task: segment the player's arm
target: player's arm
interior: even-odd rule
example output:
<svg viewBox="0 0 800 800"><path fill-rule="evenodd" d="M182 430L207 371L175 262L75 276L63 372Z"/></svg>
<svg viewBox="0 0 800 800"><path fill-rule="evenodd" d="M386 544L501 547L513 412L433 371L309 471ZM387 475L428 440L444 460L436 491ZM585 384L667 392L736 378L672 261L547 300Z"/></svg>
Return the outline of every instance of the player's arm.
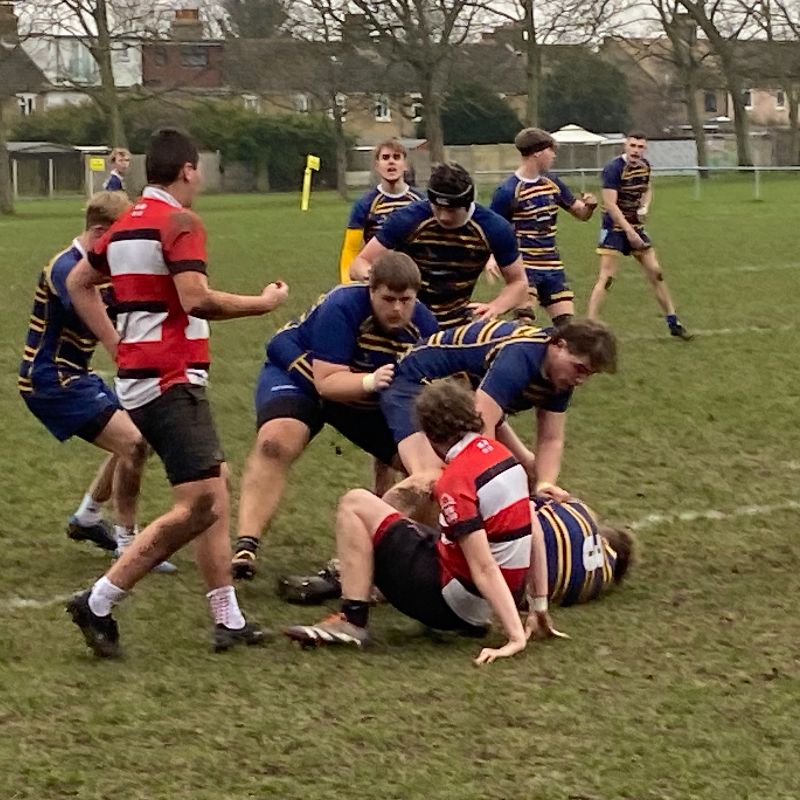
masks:
<svg viewBox="0 0 800 800"><path fill-rule="evenodd" d="M653 197L653 191L652 182L651 182L642 197L637 213L641 221L647 216Z"/></svg>
<svg viewBox="0 0 800 800"><path fill-rule="evenodd" d="M389 386L394 376L394 364L383 365L371 373L355 373L347 366L319 360L315 357L312 364L314 384L317 391L324 399L336 402L348 402L366 399Z"/></svg>
<svg viewBox="0 0 800 800"><path fill-rule="evenodd" d="M476 664L490 663L498 658L511 656L525 649L527 639L514 599L497 563L492 555L485 530L481 529L461 536L458 540L469 569L474 584L500 621L508 637L508 642L501 648L483 648L475 660Z"/></svg>
<svg viewBox="0 0 800 800"><path fill-rule="evenodd" d="M549 637L570 638L556 630L553 626L548 609L549 602L547 555L543 530L537 514L534 503L530 504L532 522L531 561L526 583L526 592L529 611L525 626L526 638L544 638Z"/></svg>
<svg viewBox="0 0 800 800"><path fill-rule="evenodd" d="M529 479L535 482L536 474L535 455L524 443L515 432L507 420L501 420L496 430L494 438L501 442L506 447L525 469L529 476Z"/></svg>
<svg viewBox="0 0 800 800"><path fill-rule="evenodd" d="M260 295L239 295L213 289L208 285L208 278L202 271L187 270L172 274L182 307L187 314L207 320L224 320L252 316L260 316L273 310L283 303L288 295L288 285L281 281L276 281L265 286Z"/></svg>
<svg viewBox="0 0 800 800"><path fill-rule="evenodd" d="M350 267L350 278L354 281L365 281L368 279L372 264L382 255L390 249L380 243L377 237L373 237L351 262Z"/></svg>
<svg viewBox="0 0 800 800"><path fill-rule="evenodd" d="M504 413L502 408L496 401L496 400L485 391L479 388L476 392L475 397L475 406L477 411L481 416L483 420L483 428L482 433L489 438L498 438L498 429L501 425Z"/></svg>
<svg viewBox="0 0 800 800"><path fill-rule="evenodd" d="M557 485L563 453L566 422L566 413L537 409L536 483L535 491L537 495L546 496L561 502L569 498L569 493Z"/></svg>
<svg viewBox="0 0 800 800"><path fill-rule="evenodd" d="M568 211L572 216L581 221L588 221L592 216L598 204L596 197L593 193L581 193L580 197L575 199L573 203L569 206Z"/></svg>
<svg viewBox="0 0 800 800"><path fill-rule="evenodd" d="M499 265L501 274L506 284L494 299L488 303L471 303L470 307L477 318L482 319L490 319L526 304L528 295L528 284L521 256L518 255L515 261L506 266Z"/></svg>
<svg viewBox="0 0 800 800"><path fill-rule="evenodd" d="M363 229L348 228L345 231L343 243L340 255L339 270L341 283L348 283L351 281L350 270L350 266L361 250L364 244L364 240Z"/></svg>
<svg viewBox="0 0 800 800"><path fill-rule="evenodd" d="M86 258L82 258L70 272L66 280L66 288L73 306L78 314L114 360L119 340L119 336L111 321L97 286L107 281L109 276L95 269Z"/></svg>

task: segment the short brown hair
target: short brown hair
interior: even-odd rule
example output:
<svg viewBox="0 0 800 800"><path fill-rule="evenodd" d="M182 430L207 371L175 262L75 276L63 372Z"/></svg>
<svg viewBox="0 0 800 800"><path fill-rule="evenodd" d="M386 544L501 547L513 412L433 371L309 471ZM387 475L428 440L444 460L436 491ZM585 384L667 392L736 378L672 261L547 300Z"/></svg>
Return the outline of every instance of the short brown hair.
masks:
<svg viewBox="0 0 800 800"><path fill-rule="evenodd" d="M616 557L613 573L614 583L620 583L627 573L631 565L635 560L635 552L637 548L637 540L633 533L626 529L607 526L598 526L598 534L607 541L610 547L615 551Z"/></svg>
<svg viewBox="0 0 800 800"><path fill-rule="evenodd" d="M630 131L625 134L625 138L630 139L634 139L647 140L647 135L640 130L636 129Z"/></svg>
<svg viewBox="0 0 800 800"><path fill-rule="evenodd" d="M388 251L377 258L371 267L369 278L369 288L374 291L383 285L392 292L403 292L410 289L417 293L421 286L421 274L415 262L407 254L394 251Z"/></svg>
<svg viewBox="0 0 800 800"><path fill-rule="evenodd" d="M479 433L483 427L483 421L475 406L475 396L473 391L462 383L452 379L448 378L435 381L423 387L415 403L417 419L423 432L432 443L445 446L471 432Z"/></svg>
<svg viewBox="0 0 800 800"><path fill-rule="evenodd" d="M129 208L131 204L126 194L120 191L103 191L93 194L86 205L85 218L85 226L86 230L99 225L108 227Z"/></svg>
<svg viewBox="0 0 800 800"><path fill-rule="evenodd" d="M406 147L395 137L391 137L382 141L376 145L373 151L373 160L378 161L380 154L383 149L388 149L394 153L400 153L405 159L408 155Z"/></svg>
<svg viewBox="0 0 800 800"><path fill-rule="evenodd" d="M615 373L617 368L617 339L607 324L596 320L582 319L574 319L558 328L553 336L554 341L563 340L571 354L581 357L588 357L591 370L595 372Z"/></svg>
<svg viewBox="0 0 800 800"><path fill-rule="evenodd" d="M542 129L534 127L529 127L520 131L514 139L514 143L521 155L527 156L551 147L556 148L557 144L552 135Z"/></svg>

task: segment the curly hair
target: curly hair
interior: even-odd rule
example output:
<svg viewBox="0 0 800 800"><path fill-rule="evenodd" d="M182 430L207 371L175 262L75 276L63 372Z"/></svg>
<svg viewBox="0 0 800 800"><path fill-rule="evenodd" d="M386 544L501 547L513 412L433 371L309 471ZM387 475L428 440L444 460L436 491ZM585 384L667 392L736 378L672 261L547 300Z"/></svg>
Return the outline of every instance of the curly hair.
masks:
<svg viewBox="0 0 800 800"><path fill-rule="evenodd" d="M582 319L574 319L557 329L553 337L554 340L563 340L571 354L581 357L587 357L593 372L615 373L617 368L617 341L615 335L605 323L596 320Z"/></svg>
<svg viewBox="0 0 800 800"><path fill-rule="evenodd" d="M416 412L418 421L422 430L431 442L438 445L447 445L471 432L479 433L483 427L483 420L475 408L475 399L474 392L462 383L451 379L441 379L424 386L416 401Z"/></svg>

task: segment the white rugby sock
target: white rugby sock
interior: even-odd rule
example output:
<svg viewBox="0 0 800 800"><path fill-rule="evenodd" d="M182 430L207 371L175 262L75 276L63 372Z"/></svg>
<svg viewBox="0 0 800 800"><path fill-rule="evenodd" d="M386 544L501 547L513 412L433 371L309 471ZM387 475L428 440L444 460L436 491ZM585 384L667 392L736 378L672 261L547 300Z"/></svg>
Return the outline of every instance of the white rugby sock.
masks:
<svg viewBox="0 0 800 800"><path fill-rule="evenodd" d="M88 526L96 524L102 519L102 504L95 501L90 494L86 493L74 514L76 521L83 526Z"/></svg>
<svg viewBox="0 0 800 800"><path fill-rule="evenodd" d="M98 616L107 616L111 611L112 607L126 596L127 592L115 585L103 575L93 586L89 597L88 604L91 611Z"/></svg>
<svg viewBox="0 0 800 800"><path fill-rule="evenodd" d="M114 532L120 554L129 546L138 531L138 527L136 526L131 529L123 525L115 524L114 527Z"/></svg>
<svg viewBox="0 0 800 800"><path fill-rule="evenodd" d="M231 629L240 629L244 627L245 620L239 607L234 587L230 585L214 589L207 593L211 611L215 624L221 624Z"/></svg>

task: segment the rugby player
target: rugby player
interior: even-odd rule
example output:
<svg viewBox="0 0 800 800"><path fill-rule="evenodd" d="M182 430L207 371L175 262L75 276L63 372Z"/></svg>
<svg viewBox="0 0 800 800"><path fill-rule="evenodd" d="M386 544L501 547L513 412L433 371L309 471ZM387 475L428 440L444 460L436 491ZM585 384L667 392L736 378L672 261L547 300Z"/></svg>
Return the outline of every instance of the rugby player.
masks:
<svg viewBox="0 0 800 800"><path fill-rule="evenodd" d="M439 381L425 387L417 400L416 411L425 434L446 465L433 490L440 509L440 528L430 528L402 515L384 500L362 489L351 490L340 501L336 522L337 549L341 568L342 596L341 611L314 625L295 625L284 630L288 637L305 645L348 645L362 647L370 641L367 626L373 583L399 611L436 630L454 630L477 637L487 633L492 613L499 619L509 640L501 648L483 648L474 662L480 665L524 650L528 640L516 608L524 593L531 557L532 521L526 472L502 444L480 434L483 423L476 411L472 391L455 381ZM546 608L537 601L531 626L555 635Z"/></svg>
<svg viewBox="0 0 800 800"><path fill-rule="evenodd" d="M353 280L365 280L374 261L388 250L397 250L408 254L419 267L422 277L419 299L435 314L441 328L453 327L469 321L474 317L491 318L524 304L527 294L527 284L513 229L508 222L487 208L474 202L474 184L468 173L459 164L440 164L431 173L426 200L416 202L391 214L373 237L351 264L350 273ZM488 259L493 254L506 285L490 303L470 303L473 289Z"/></svg>
<svg viewBox="0 0 800 800"><path fill-rule="evenodd" d="M239 295L210 289L207 278L206 233L200 218L189 208L201 185L198 148L188 136L174 129L161 129L152 135L146 161L148 185L135 205L120 217L72 271L66 284L77 310L118 363L117 395L146 440L161 458L173 491L173 507L147 526L105 575L88 590L73 597L66 609L97 656L116 656L119 652L119 633L111 611L152 567L190 541L195 540L195 557L203 577L214 623L213 647L218 652L239 644L261 644L265 633L242 616L231 579L227 471L205 391L209 366L208 321L263 315L284 302L289 289L281 282L268 284L259 296ZM119 334L112 328L95 288L110 275L115 294Z"/></svg>
<svg viewBox="0 0 800 800"><path fill-rule="evenodd" d="M532 476L537 493L563 500L568 494L557 485L563 450L566 412L573 390L596 372L614 372L616 368L616 339L608 327L597 321L574 320L558 329L540 329L514 322L484 321L440 332L418 344L399 362L393 383L381 396L381 407L395 439L404 468L410 475L439 470L441 464L418 425L413 412L414 402L424 384L437 378L463 375L476 390L476 406L484 421L484 435L502 441ZM514 434L504 415L528 409L537 408L535 456Z"/></svg>
<svg viewBox="0 0 800 800"><path fill-rule="evenodd" d="M136 533L136 508L142 473L147 455L147 446L141 434L121 406L113 390L89 366L98 340L75 310L67 286L68 277L79 262L130 204L122 193L103 191L91 196L86 208L84 230L69 247L57 254L41 272L36 290L18 381L19 391L28 408L60 442L77 436L112 454L103 464L75 513L68 519L67 536L76 541L88 540L107 550L125 550ZM113 495L117 521L113 531L104 523L101 505ZM102 301L109 309L114 305L110 284L102 288ZM155 565L158 572L173 572L177 569L168 562Z"/></svg>
<svg viewBox="0 0 800 800"><path fill-rule="evenodd" d="M490 208L510 222L514 227L528 282L529 307L517 309L520 317L538 302L548 313L554 325L564 324L574 316L574 299L556 243L558 208L563 208L579 221L589 221L597 205L597 201L593 194L582 193L578 199L557 176L548 174L556 158L557 143L550 134L538 128L525 128L515 136L515 145L521 156L520 167L495 190ZM486 269L497 277L497 264L490 258Z"/></svg>
<svg viewBox="0 0 800 800"><path fill-rule="evenodd" d="M390 138L378 144L374 151L374 167L380 178L378 185L366 193L353 204L345 235L340 257L340 283L350 283L350 265L366 243L371 240L386 218L391 212L423 199L423 194L417 189L407 184L404 177L407 166L407 150L397 138Z"/></svg>
<svg viewBox="0 0 800 800"><path fill-rule="evenodd" d="M599 317L600 309L616 275L618 255L632 255L640 263L672 336L687 340L693 338L680 321L651 241L643 225L653 198L650 164L644 156L647 142L644 134L635 131L627 134L624 143L624 153L605 165L602 176L602 197L604 210L597 252L600 257L599 274L590 296L587 315L594 319Z"/></svg>
<svg viewBox="0 0 800 800"><path fill-rule="evenodd" d="M111 153L109 159L112 169L108 177L103 184L103 189L107 191L118 191L125 192L124 177L127 173L131 164L131 153L125 148L114 148Z"/></svg>
<svg viewBox="0 0 800 800"><path fill-rule="evenodd" d="M379 393L392 382L395 361L421 338L429 336L438 329L434 316L417 298L421 280L419 271L408 255L387 251L375 261L368 282L336 287L296 321L287 325L269 341L256 390L257 438L249 455L242 480L237 542L232 566L235 578L253 577L258 546L263 531L277 511L290 468L326 422L383 464L396 462L396 446L378 404Z"/></svg>

